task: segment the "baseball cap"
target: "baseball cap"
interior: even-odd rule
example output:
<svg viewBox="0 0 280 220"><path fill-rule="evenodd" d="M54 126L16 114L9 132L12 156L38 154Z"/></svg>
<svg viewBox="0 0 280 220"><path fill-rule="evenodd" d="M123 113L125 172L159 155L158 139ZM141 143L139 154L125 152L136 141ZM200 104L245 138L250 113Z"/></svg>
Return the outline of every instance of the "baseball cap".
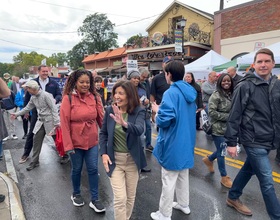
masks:
<svg viewBox="0 0 280 220"><path fill-rule="evenodd" d="M162 62L164 63L167 63L174 60L174 58L170 56L166 56L166 58L165 56Z"/></svg>
<svg viewBox="0 0 280 220"><path fill-rule="evenodd" d="M21 86L23 87L27 87L33 89L38 89L39 87L38 83L34 80L30 80L23 85Z"/></svg>

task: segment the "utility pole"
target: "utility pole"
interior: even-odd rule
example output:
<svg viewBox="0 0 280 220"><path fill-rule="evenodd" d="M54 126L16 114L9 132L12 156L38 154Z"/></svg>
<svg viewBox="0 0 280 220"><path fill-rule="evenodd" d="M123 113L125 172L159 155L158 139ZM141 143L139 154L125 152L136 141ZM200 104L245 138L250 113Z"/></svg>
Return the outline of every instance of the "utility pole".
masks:
<svg viewBox="0 0 280 220"><path fill-rule="evenodd" d="M220 10L223 10L224 8L224 0L220 0Z"/></svg>

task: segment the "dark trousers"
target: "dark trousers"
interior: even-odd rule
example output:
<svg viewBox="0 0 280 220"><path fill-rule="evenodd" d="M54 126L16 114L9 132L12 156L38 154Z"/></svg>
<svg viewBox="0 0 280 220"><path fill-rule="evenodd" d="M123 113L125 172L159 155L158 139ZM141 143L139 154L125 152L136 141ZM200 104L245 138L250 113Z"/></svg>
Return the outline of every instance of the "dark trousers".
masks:
<svg viewBox="0 0 280 220"><path fill-rule="evenodd" d="M280 148L277 148L277 152L276 157L279 161L280 159Z"/></svg>
<svg viewBox="0 0 280 220"><path fill-rule="evenodd" d="M199 112L197 112L196 115L196 129L199 129L200 127L200 117L201 113Z"/></svg>
<svg viewBox="0 0 280 220"><path fill-rule="evenodd" d="M33 109L32 112L30 126L29 131L27 136L25 145L24 150L23 156L27 156L27 157L29 156L31 151L33 147L33 136L34 136L33 132L37 119L37 110L35 109Z"/></svg>
<svg viewBox="0 0 280 220"><path fill-rule="evenodd" d="M24 118L24 115L21 116L22 120L23 127L24 133L24 135L27 135L28 131L28 123L31 122L31 117L27 118Z"/></svg>

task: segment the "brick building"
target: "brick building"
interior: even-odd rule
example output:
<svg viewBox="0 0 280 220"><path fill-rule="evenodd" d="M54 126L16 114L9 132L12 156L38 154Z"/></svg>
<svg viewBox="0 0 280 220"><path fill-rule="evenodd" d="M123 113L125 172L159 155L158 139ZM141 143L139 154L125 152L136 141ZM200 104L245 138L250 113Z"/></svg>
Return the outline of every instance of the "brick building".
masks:
<svg viewBox="0 0 280 220"><path fill-rule="evenodd" d="M222 10L214 13L214 50L224 56L230 59L241 54L250 52L275 43L280 42L280 0L253 0L253 1Z"/></svg>

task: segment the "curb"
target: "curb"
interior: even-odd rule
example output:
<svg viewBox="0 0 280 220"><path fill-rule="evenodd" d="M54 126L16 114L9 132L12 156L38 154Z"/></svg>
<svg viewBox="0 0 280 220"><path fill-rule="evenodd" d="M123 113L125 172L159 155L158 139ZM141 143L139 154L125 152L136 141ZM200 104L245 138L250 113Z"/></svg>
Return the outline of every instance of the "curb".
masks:
<svg viewBox="0 0 280 220"><path fill-rule="evenodd" d="M5 182L8 193L7 191L8 196L7 196L6 200L8 200L8 206L7 208L9 209L11 218L13 220L26 220L23 210L21 202L20 194L17 186L15 182L11 178L6 175L2 173L0 173L0 178Z"/></svg>

